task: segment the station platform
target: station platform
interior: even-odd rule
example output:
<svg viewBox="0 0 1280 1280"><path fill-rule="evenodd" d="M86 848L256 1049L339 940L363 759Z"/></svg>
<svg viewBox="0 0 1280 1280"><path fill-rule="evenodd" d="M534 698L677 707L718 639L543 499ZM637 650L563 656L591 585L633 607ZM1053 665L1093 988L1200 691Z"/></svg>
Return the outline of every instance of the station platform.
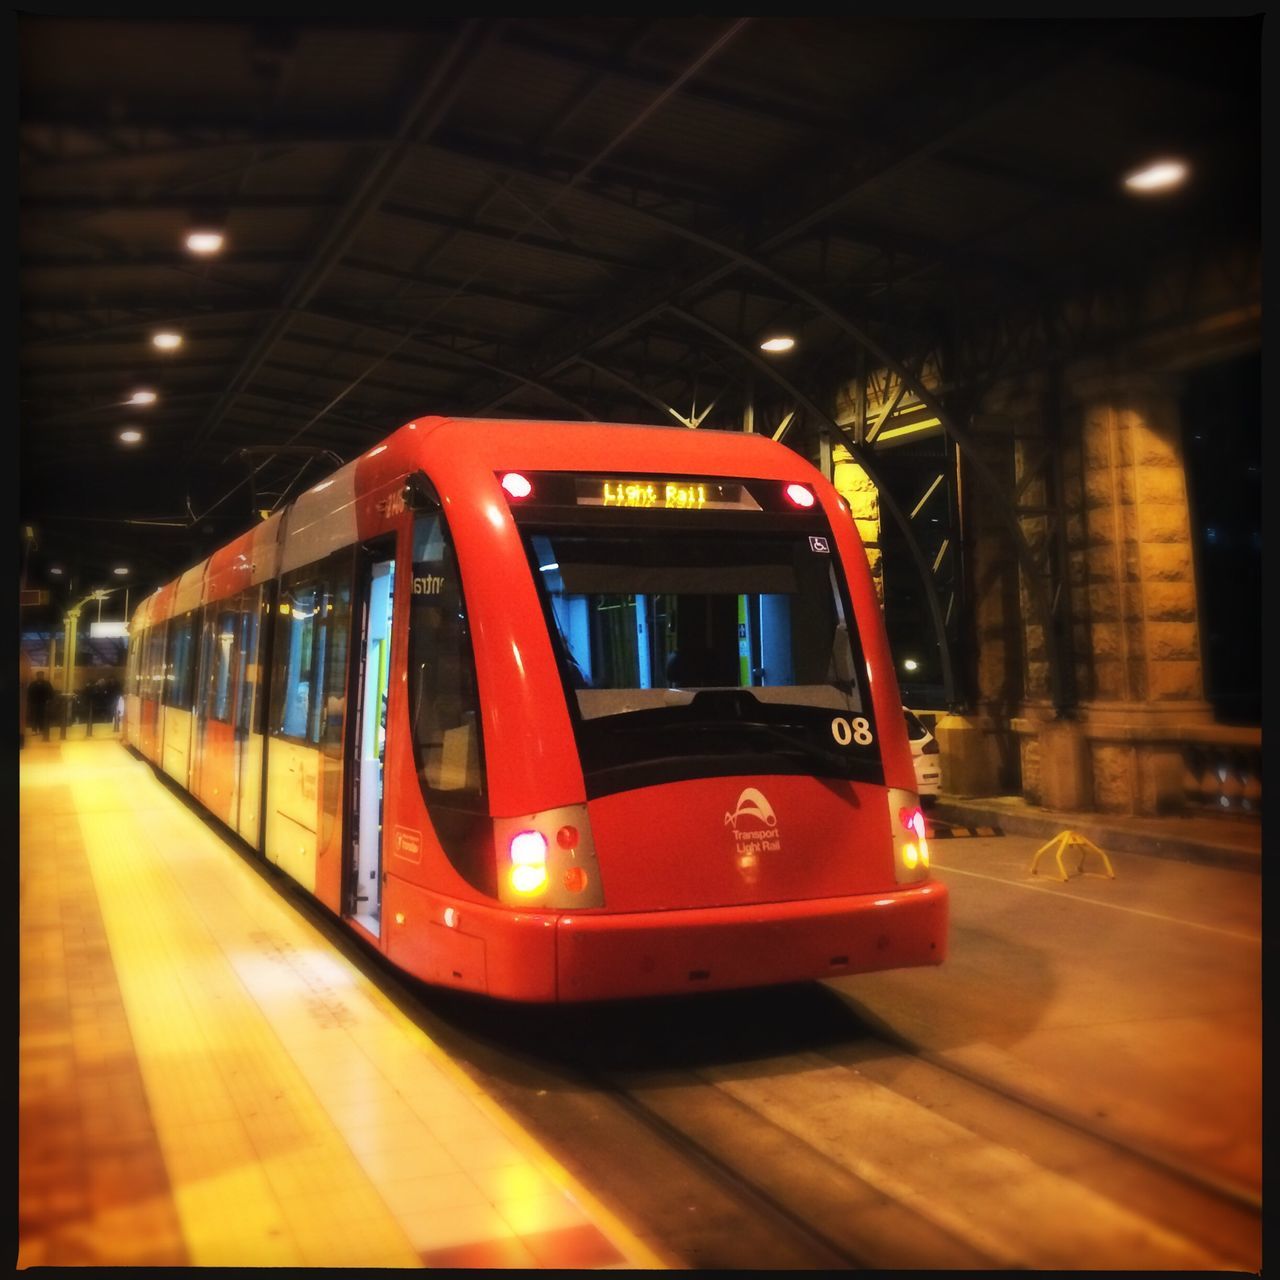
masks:
<svg viewBox="0 0 1280 1280"><path fill-rule="evenodd" d="M19 1268L48 1265L185 1266L655 1268L668 1262L591 1195L284 897L101 725L95 734L46 742L29 736L20 756Z"/></svg>

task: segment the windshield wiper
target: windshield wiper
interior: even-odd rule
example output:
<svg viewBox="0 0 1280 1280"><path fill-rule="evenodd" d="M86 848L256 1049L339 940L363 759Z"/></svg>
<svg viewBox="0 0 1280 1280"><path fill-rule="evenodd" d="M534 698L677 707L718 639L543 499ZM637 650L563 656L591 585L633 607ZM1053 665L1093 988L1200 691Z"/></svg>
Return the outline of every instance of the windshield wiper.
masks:
<svg viewBox="0 0 1280 1280"><path fill-rule="evenodd" d="M658 733L666 731L713 732L730 734L739 729L756 730L776 740L795 752L847 767L850 762L850 757L783 730L772 723L756 720L735 719L717 720L672 720L666 722L643 724L630 724L611 726L611 731L617 733Z"/></svg>
<svg viewBox="0 0 1280 1280"><path fill-rule="evenodd" d="M849 763L849 757L841 753L782 730L772 723L759 721L740 721L741 727L757 730L786 745L805 754L845 766Z"/></svg>

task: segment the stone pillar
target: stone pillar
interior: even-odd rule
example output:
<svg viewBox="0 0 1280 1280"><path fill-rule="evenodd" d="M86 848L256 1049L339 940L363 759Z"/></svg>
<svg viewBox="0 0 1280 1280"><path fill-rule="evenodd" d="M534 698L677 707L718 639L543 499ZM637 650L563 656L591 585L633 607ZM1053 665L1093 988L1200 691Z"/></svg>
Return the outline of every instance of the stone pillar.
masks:
<svg viewBox="0 0 1280 1280"><path fill-rule="evenodd" d="M1077 678L1088 748L1094 806L1110 812L1154 812L1176 806L1180 794L1179 729L1211 721L1211 707L1204 701L1196 587L1176 388L1167 380L1141 375L1076 377L1071 384L1078 430L1074 459L1068 456L1070 593L1077 640Z"/></svg>
<svg viewBox="0 0 1280 1280"><path fill-rule="evenodd" d="M943 784L947 794L962 797L988 796L998 792L999 761L996 741L988 718L947 714L938 718L933 731L938 743L941 760Z"/></svg>
<svg viewBox="0 0 1280 1280"><path fill-rule="evenodd" d="M834 486L849 505L858 531L866 551L873 581L882 607L884 595L882 555L880 547L880 515L878 491L861 465L854 461L846 447L837 443L831 450Z"/></svg>
<svg viewBox="0 0 1280 1280"><path fill-rule="evenodd" d="M1040 727L1038 736L1039 756L1038 798L1041 804L1050 809L1076 811L1089 810L1092 806L1091 782L1088 745L1085 739L1083 727L1078 721L1057 719L1046 722Z"/></svg>
<svg viewBox="0 0 1280 1280"><path fill-rule="evenodd" d="M1083 538L1083 591L1075 592L1078 616L1085 620L1090 652L1081 672L1093 700L1139 702L1200 701L1203 694L1192 549L1176 400L1149 379L1127 379L1121 384L1084 383L1075 388L1083 400L1080 411L1083 522L1072 531Z"/></svg>

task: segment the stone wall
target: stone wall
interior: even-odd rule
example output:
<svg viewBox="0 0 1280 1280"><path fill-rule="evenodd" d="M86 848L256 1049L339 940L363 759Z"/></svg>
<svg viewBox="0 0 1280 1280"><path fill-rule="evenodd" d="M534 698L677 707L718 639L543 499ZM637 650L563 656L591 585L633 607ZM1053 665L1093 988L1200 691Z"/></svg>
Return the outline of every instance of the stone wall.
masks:
<svg viewBox="0 0 1280 1280"><path fill-rule="evenodd" d="M1022 368L978 389L963 373L948 387L941 359L932 359L925 382L956 412L979 460L998 482L998 496L981 483L969 454L962 460L958 484L969 643L960 647L965 714L939 721L946 786L948 741L961 756L952 771L971 795L1021 791L1034 802L1116 812L1152 813L1175 809L1204 786L1187 787L1188 764L1216 747L1212 711L1205 699L1195 562L1181 437L1178 368L1191 368L1259 341L1260 305L1249 299L1261 267L1251 249L1238 261L1193 262L1179 275L1153 277L1137 296L1085 297L1063 314L1077 328L1074 364L1054 367L1063 343L1053 330ZM862 469L838 446L833 456L835 485L853 509L882 599L878 495ZM891 400L898 384L882 369L839 389L840 418L874 438L880 409ZM1053 595L1066 717L1055 715L1049 648L1037 599ZM1006 516L1012 502L1023 537L1046 572L1032 569L1015 551ZM985 368L977 347L954 368ZM1261 751L1253 740L1232 750Z"/></svg>

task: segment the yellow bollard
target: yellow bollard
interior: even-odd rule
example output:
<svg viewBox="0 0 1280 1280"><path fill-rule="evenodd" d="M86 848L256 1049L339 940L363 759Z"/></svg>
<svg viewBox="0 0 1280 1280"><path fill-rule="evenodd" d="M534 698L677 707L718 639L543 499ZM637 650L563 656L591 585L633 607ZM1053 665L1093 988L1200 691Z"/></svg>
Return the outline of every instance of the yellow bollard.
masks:
<svg viewBox="0 0 1280 1280"><path fill-rule="evenodd" d="M1083 873L1086 855L1091 851L1097 854L1103 862L1107 877L1115 879L1115 874L1107 854L1085 837L1067 829L1044 844L1036 851L1029 869L1029 874L1033 875L1037 874L1037 865L1043 854L1051 848L1055 850L1055 858L1064 883L1070 878L1064 866L1063 857L1068 847L1076 847L1080 849L1080 860L1076 873Z"/></svg>

